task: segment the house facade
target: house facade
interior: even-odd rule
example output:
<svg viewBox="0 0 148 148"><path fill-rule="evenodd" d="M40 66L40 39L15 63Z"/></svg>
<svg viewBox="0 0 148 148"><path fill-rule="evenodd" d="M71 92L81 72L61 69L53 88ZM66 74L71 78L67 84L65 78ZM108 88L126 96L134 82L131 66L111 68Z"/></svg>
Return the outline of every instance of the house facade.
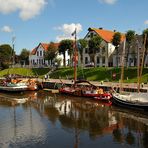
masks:
<svg viewBox="0 0 148 148"><path fill-rule="evenodd" d="M55 64L56 60L59 61L59 66L63 66L63 56L61 53L60 55L58 51L57 56L52 63L51 60L45 60L44 52L45 53L47 51L50 44L51 43L39 43L39 45L32 50L29 56L29 66L32 67L51 67ZM66 65L70 64L69 63L69 60L70 58L68 54L68 51L66 51ZM54 43L55 48L58 48L59 44L60 43Z"/></svg>
<svg viewBox="0 0 148 148"><path fill-rule="evenodd" d="M102 41L99 49L97 49L94 59L95 60L94 64L91 60L91 58L89 53L89 49L87 46L83 51L83 55L82 64L81 61L80 53L78 53L78 65L83 65L83 67L91 66L100 67L116 67L121 66L121 62L123 51L123 44L125 40L125 34L121 34L121 42L118 51L118 55L116 49L115 51L115 47L112 43L112 40L115 33L115 31L106 30L102 28L90 28L89 27L88 32L84 38L84 39L88 41L94 36L98 36L102 38ZM48 49L50 43L39 43L39 45L31 51L31 53L29 57L29 63L30 67L48 67L53 66L58 60L58 66L64 66L64 59L63 55L58 52L56 57L53 62L53 63L49 60L45 60L44 55L44 54ZM142 36L138 36L132 43L129 49L127 44L126 42L125 53L124 58L125 66L129 67L136 66L138 65L138 61L141 61L142 57L142 50L139 49L143 47L143 43ZM68 53L68 48L65 53L66 57L66 66L71 66L74 64L73 61L74 60L70 61L70 55ZM148 53L145 54L145 58L144 65L148 67ZM56 48L58 48L59 44L60 43L54 43ZM73 59L73 55L72 53L72 57L71 59Z"/></svg>
<svg viewBox="0 0 148 148"><path fill-rule="evenodd" d="M113 36L115 33L115 31L104 30L103 28L90 28L89 27L88 32L84 39L86 39L88 41L94 36L100 36L102 39L101 45L99 50L98 48L97 52L96 50L95 61L96 67L105 67L116 66L116 60L113 59L117 57L112 56L114 55L113 54L115 50L115 46L111 43ZM86 66L90 64L92 64L90 60L89 49L90 48L87 48L83 50L83 62L84 66ZM121 35L121 42L123 42L125 37L124 35Z"/></svg>
<svg viewBox="0 0 148 148"><path fill-rule="evenodd" d="M136 38L133 39L130 46L127 45L129 44L125 42L125 50L124 61L124 65L127 67L136 67L141 64L143 56L143 39L142 35L136 35ZM123 54L123 43L122 41L121 46L120 44L118 51L119 49L118 58L118 66L121 66L121 61ZM143 63L145 67L148 67L148 54L146 51L144 54L144 63ZM114 51L113 56L114 63L116 63L117 59L117 55L116 51Z"/></svg>

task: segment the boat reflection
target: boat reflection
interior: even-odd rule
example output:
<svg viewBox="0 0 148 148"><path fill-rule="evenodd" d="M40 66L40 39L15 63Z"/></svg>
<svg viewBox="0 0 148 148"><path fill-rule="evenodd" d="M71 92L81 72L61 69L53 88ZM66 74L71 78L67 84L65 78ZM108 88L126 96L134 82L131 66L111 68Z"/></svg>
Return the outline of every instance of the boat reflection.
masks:
<svg viewBox="0 0 148 148"><path fill-rule="evenodd" d="M126 109L122 109L117 107L113 107L112 110L112 112L115 117L117 121L117 124L116 129L113 130L113 134L114 140L121 143L125 143L125 142L130 145L141 147L145 147L146 148L148 143L148 115L144 112L138 112ZM121 124L124 125L124 128L119 127L119 123L121 126Z"/></svg>
<svg viewBox="0 0 148 148"><path fill-rule="evenodd" d="M0 92L0 103L4 105L10 106L14 106L28 102L34 99L36 99L37 95L37 92L33 91L35 92L28 92L30 93L25 92L21 92L16 94L17 93L6 93Z"/></svg>
<svg viewBox="0 0 148 148"><path fill-rule="evenodd" d="M94 138L100 135L102 135L110 132L111 133L117 123L110 110L110 106L106 106L106 104L103 104L96 101L92 101L88 99L80 98L76 97L76 98L68 96L68 99L66 95L65 97L59 95L57 96L49 96L44 94L45 99L42 99L42 95L40 93L40 99L36 100L35 99L34 105L40 112L44 113L53 124L57 121L60 121L61 125L65 128L63 129L72 128L76 128L83 131L88 130L90 137ZM35 104L36 101L36 106Z"/></svg>

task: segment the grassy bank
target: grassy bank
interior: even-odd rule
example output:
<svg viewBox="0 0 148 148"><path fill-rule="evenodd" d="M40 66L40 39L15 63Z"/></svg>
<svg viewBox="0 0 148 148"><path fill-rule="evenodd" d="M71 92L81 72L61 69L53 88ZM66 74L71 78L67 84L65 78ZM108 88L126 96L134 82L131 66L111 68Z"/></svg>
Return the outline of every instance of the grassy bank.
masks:
<svg viewBox="0 0 148 148"><path fill-rule="evenodd" d="M42 77L47 73L49 73L47 72L51 69L47 68L31 68L33 69L25 68L8 68L10 69L1 70L0 73L0 77L5 76L3 75L14 74L18 74L24 76L35 76Z"/></svg>
<svg viewBox="0 0 148 148"><path fill-rule="evenodd" d="M89 68L81 69L83 68L78 68L78 73L77 71L78 78L82 78L93 81L110 81L119 82L120 77L121 73L121 69L119 68L106 68L102 67L100 68L96 67L98 68ZM61 78L65 79L67 78L72 79L74 76L74 72L73 68L62 68L53 72L50 76L52 78ZM137 68L125 68L124 75L124 82L131 83L137 82ZM141 81L145 83L148 81L148 68L144 68L143 71L143 73ZM114 73L116 76L115 78L111 77L113 76Z"/></svg>
<svg viewBox="0 0 148 148"><path fill-rule="evenodd" d="M77 72L78 78L82 78L87 80L96 81L110 81L119 82L120 77L121 73L121 69L119 68L106 68L102 67L100 68L96 67L98 68L89 68L81 69L83 68L78 68ZM31 69L27 68L8 68L10 69L1 70L0 73L0 77L1 77L8 74L17 74L25 76L37 76L41 78L45 76L44 75L48 73L50 69L48 68L35 68ZM56 78L69 79L73 79L74 76L74 72L73 68L60 68L50 74L50 78ZM137 68L125 68L124 75L124 82L131 83L137 82ZM143 69L142 82L147 83L148 79L148 68L145 68ZM112 77L114 73L117 76L114 78Z"/></svg>

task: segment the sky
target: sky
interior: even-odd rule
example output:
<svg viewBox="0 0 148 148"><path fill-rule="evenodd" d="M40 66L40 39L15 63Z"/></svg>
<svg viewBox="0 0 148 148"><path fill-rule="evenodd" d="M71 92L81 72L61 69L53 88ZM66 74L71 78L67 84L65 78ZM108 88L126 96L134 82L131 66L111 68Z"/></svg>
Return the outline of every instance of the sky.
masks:
<svg viewBox="0 0 148 148"><path fill-rule="evenodd" d="M34 48L41 42L45 43L54 42L59 42L63 39L72 39L71 33L77 28L77 34L78 38L84 38L88 31L88 27L98 28L102 27L103 29L110 30L115 30L125 34L129 30L134 30L137 34L141 34L144 29L148 28L148 14L147 10L148 4L148 0L0 0L0 44L10 44L10 45L14 44L14 48L17 54L20 54L21 50L24 48L31 51Z"/></svg>

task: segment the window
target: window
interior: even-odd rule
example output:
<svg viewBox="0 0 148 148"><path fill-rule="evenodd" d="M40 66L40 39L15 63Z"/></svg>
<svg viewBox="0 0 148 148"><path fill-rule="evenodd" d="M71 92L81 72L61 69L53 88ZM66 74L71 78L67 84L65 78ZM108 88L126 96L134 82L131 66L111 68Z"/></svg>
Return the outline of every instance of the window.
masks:
<svg viewBox="0 0 148 148"><path fill-rule="evenodd" d="M39 59L39 64L41 64L41 59Z"/></svg>
<svg viewBox="0 0 148 148"><path fill-rule="evenodd" d="M88 53L88 48L85 48L85 53Z"/></svg>
<svg viewBox="0 0 148 148"><path fill-rule="evenodd" d="M100 58L98 56L97 58L97 64L101 63L100 62Z"/></svg>
<svg viewBox="0 0 148 148"><path fill-rule="evenodd" d="M88 57L85 57L85 64L88 64Z"/></svg>
<svg viewBox="0 0 148 148"><path fill-rule="evenodd" d="M99 53L100 52L100 48L96 49L96 52Z"/></svg>
<svg viewBox="0 0 148 148"><path fill-rule="evenodd" d="M37 50L37 56L39 56L39 52Z"/></svg>
<svg viewBox="0 0 148 148"><path fill-rule="evenodd" d="M44 61L44 59L42 59L42 65L45 64Z"/></svg>
<svg viewBox="0 0 148 148"><path fill-rule="evenodd" d="M42 51L40 51L40 56L42 56Z"/></svg>
<svg viewBox="0 0 148 148"><path fill-rule="evenodd" d="M102 57L102 63L105 64L105 57Z"/></svg>
<svg viewBox="0 0 148 148"><path fill-rule="evenodd" d="M103 47L102 50L102 54L106 53L105 52L105 47Z"/></svg>

